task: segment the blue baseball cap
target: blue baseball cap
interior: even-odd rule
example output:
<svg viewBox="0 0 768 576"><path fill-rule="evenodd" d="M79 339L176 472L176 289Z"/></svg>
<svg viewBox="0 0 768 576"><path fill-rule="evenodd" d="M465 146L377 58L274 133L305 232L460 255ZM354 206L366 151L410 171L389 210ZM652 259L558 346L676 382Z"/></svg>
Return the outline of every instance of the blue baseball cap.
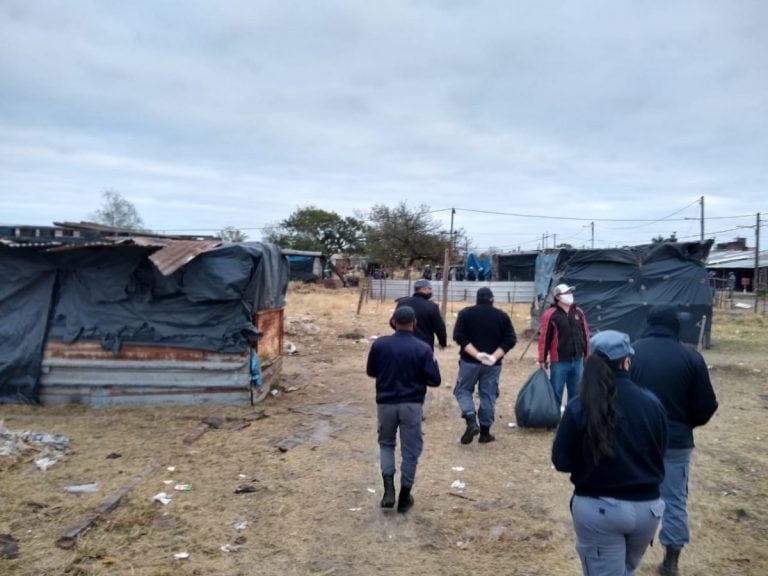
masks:
<svg viewBox="0 0 768 576"><path fill-rule="evenodd" d="M600 353L612 361L619 360L628 356L633 356L635 352L631 345L629 336L625 333L614 330L606 330L598 333L590 339L592 353Z"/></svg>

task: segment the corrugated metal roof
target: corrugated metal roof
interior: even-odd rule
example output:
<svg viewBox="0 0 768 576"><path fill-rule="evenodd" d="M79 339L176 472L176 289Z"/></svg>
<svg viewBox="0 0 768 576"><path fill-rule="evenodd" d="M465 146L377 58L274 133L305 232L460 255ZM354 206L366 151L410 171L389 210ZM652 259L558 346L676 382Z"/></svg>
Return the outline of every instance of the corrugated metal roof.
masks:
<svg viewBox="0 0 768 576"><path fill-rule="evenodd" d="M163 275L168 276L192 260L198 255L211 250L221 245L223 241L217 240L170 240L165 242L164 246L148 257ZM137 245L156 246L157 238L137 238L132 239Z"/></svg>
<svg viewBox="0 0 768 576"><path fill-rule="evenodd" d="M734 268L754 268L755 262L755 249L749 250L733 250L710 253L709 257L706 263L707 268L723 269ZM759 267L763 267L768 266L768 250L759 252Z"/></svg>

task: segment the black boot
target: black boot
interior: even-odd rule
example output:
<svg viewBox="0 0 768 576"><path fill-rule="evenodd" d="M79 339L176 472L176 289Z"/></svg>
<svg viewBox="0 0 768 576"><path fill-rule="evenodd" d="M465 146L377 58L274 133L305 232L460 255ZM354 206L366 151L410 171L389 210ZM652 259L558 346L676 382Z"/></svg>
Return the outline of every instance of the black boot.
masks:
<svg viewBox="0 0 768 576"><path fill-rule="evenodd" d="M411 495L411 486L402 486L401 484L401 488L398 500L397 511L399 513L406 513L412 507L414 503L414 499Z"/></svg>
<svg viewBox="0 0 768 576"><path fill-rule="evenodd" d="M665 547L665 555L662 563L658 568L658 573L662 576L679 576L678 565L678 561L681 550L673 548Z"/></svg>
<svg viewBox="0 0 768 576"><path fill-rule="evenodd" d="M495 441L495 436L490 433L490 426L480 426L480 430L479 443L487 443Z"/></svg>
<svg viewBox="0 0 768 576"><path fill-rule="evenodd" d="M380 505L383 508L393 508L395 504L395 498L394 475L383 475L384 493Z"/></svg>
<svg viewBox="0 0 768 576"><path fill-rule="evenodd" d="M470 444L476 435L478 435L480 431L476 418L474 414L470 415L465 415L464 418L466 422L467 427L460 440L461 444Z"/></svg>

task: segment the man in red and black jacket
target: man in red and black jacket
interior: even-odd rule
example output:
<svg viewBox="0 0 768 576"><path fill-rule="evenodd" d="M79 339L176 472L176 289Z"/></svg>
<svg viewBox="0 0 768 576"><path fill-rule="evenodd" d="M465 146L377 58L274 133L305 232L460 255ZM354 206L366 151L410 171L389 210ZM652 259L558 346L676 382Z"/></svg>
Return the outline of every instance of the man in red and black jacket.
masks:
<svg viewBox="0 0 768 576"><path fill-rule="evenodd" d="M569 401L578 395L578 385L582 375L584 359L589 355L589 347L590 335L586 317L582 309L575 305L573 295L574 288L566 284L559 284L554 289L554 303L542 316L538 347L538 361L543 370L550 366L550 379L558 406L562 403L563 392L566 387Z"/></svg>

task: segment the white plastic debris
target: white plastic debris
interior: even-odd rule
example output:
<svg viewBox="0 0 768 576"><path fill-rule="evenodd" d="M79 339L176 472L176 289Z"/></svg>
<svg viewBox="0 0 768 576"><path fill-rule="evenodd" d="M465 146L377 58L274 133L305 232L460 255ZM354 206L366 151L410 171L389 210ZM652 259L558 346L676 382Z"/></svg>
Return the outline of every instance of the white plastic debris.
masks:
<svg viewBox="0 0 768 576"><path fill-rule="evenodd" d="M164 480L163 483L167 485L174 484L175 481L173 480Z"/></svg>
<svg viewBox="0 0 768 576"><path fill-rule="evenodd" d="M190 556L188 552L181 552L174 554L173 558L176 560L185 560L189 558Z"/></svg>
<svg viewBox="0 0 768 576"><path fill-rule="evenodd" d="M238 474L238 478L243 479L247 477L247 475L243 474Z"/></svg>
<svg viewBox="0 0 768 576"><path fill-rule="evenodd" d="M42 471L46 471L50 467L58 461L58 460L46 457L35 459L35 465Z"/></svg>
<svg viewBox="0 0 768 576"><path fill-rule="evenodd" d="M240 551L241 547L240 545L225 544L220 547L221 551L227 553Z"/></svg>
<svg viewBox="0 0 768 576"><path fill-rule="evenodd" d="M518 425L514 422L510 422L509 424L508 422L508 427L513 428L514 428Z"/></svg>
<svg viewBox="0 0 768 576"><path fill-rule="evenodd" d="M363 509L360 507L357 507L353 508L349 508L349 511L356 512L356 511L360 511Z"/></svg>
<svg viewBox="0 0 768 576"><path fill-rule="evenodd" d="M451 488L462 490L465 488L466 484L460 480L456 480L451 484Z"/></svg>
<svg viewBox="0 0 768 576"><path fill-rule="evenodd" d="M376 493L376 490L372 488L369 488L367 489L369 493L374 494Z"/></svg>
<svg viewBox="0 0 768 576"><path fill-rule="evenodd" d="M453 468L452 466L452 471L455 471L460 472L464 471L464 467L460 466L454 466Z"/></svg>
<svg viewBox="0 0 768 576"><path fill-rule="evenodd" d="M233 524L234 529L240 531L244 530L247 526L247 521L241 521Z"/></svg>
<svg viewBox="0 0 768 576"><path fill-rule="evenodd" d="M175 466L168 466L167 469L167 471L172 472L176 470Z"/></svg>
<svg viewBox="0 0 768 576"><path fill-rule="evenodd" d="M164 492L160 492L153 497L153 501L159 502L164 505L166 505L170 503L171 502L171 498Z"/></svg>
<svg viewBox="0 0 768 576"><path fill-rule="evenodd" d="M68 493L76 494L85 493L93 493L98 491L98 483L85 483L87 484L65 486L64 490Z"/></svg>

